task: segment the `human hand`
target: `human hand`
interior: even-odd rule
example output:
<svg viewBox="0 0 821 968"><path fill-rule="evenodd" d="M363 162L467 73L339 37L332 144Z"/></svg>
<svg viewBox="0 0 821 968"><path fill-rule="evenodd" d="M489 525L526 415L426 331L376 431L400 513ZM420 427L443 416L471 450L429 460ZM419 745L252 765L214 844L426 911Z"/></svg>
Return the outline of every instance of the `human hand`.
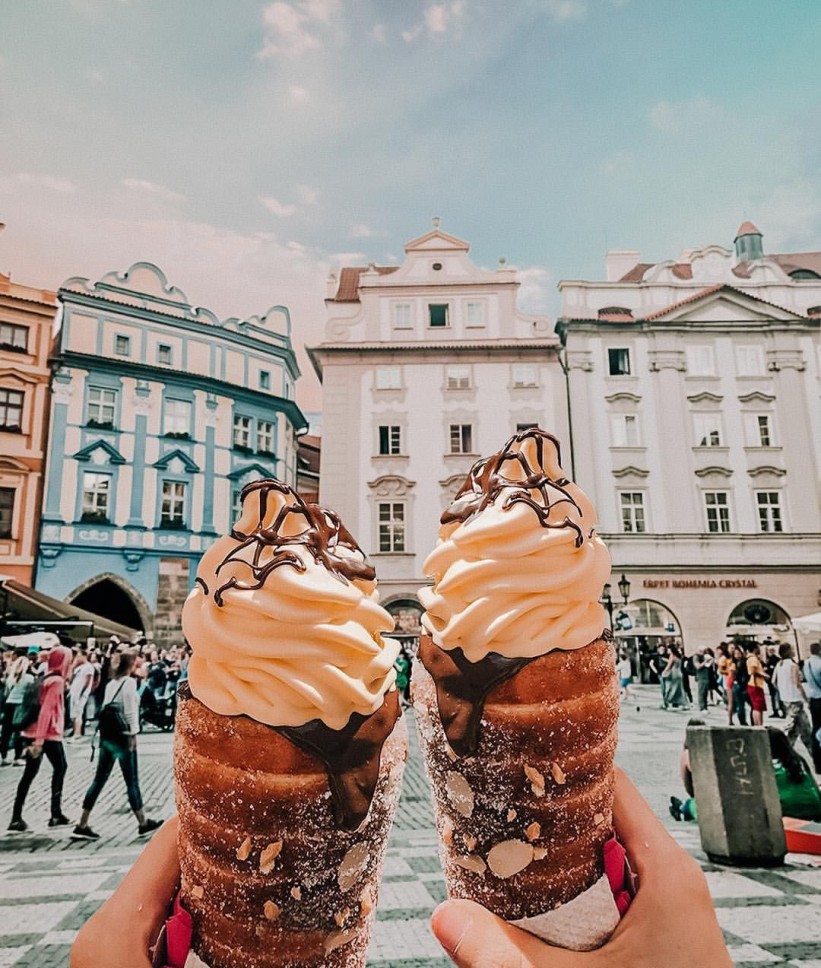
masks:
<svg viewBox="0 0 821 968"><path fill-rule="evenodd" d="M614 819L617 834L627 850L629 860L639 879L639 890L611 939L598 951L579 953L556 948L507 923L472 901L448 900L434 911L432 926L434 934L459 968L651 968L664 964L668 968L733 968L718 924L704 875L697 862L674 842L629 779L617 769L615 790Z"/></svg>
<svg viewBox="0 0 821 968"><path fill-rule="evenodd" d="M28 747L27 752L28 756L33 759L37 759L41 756L43 751L43 747L42 743L35 743Z"/></svg>
<svg viewBox="0 0 821 968"><path fill-rule="evenodd" d="M70 968L103 968L110 965L120 968L152 968L148 952L168 914L169 907L179 887L180 871L177 850L177 817L166 822L154 836L115 892L87 922L80 931L71 950Z"/></svg>
<svg viewBox="0 0 821 968"><path fill-rule="evenodd" d="M133 734L128 737L128 747L130 751L135 751L137 748L137 736Z"/></svg>

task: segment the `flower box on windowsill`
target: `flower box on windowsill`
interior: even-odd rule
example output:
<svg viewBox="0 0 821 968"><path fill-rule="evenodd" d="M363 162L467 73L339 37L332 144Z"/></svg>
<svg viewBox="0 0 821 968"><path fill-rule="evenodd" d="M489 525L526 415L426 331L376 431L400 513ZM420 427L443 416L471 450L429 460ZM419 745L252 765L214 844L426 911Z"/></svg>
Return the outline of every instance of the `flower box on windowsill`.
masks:
<svg viewBox="0 0 821 968"><path fill-rule="evenodd" d="M234 443L232 447L233 450L239 453L250 455L254 453L253 448L249 445L243 445Z"/></svg>
<svg viewBox="0 0 821 968"><path fill-rule="evenodd" d="M188 530L186 523L181 520L161 518L159 527L163 530L182 531Z"/></svg>
<svg viewBox="0 0 821 968"><path fill-rule="evenodd" d="M107 525L112 524L108 518L107 515L97 512L83 512L80 519L81 523L90 524Z"/></svg>
<svg viewBox="0 0 821 968"><path fill-rule="evenodd" d="M9 343L4 342L0 342L0 351L10 352L27 355L28 351L27 347L23 347Z"/></svg>
<svg viewBox="0 0 821 968"><path fill-rule="evenodd" d="M5 433L22 434L22 428L17 425L0 425L0 433Z"/></svg>
<svg viewBox="0 0 821 968"><path fill-rule="evenodd" d="M112 431L115 429L112 421L100 421L93 419L86 420L86 427L95 429Z"/></svg>
<svg viewBox="0 0 821 968"><path fill-rule="evenodd" d="M169 439L186 440L190 440L191 436L189 432L168 431L163 434L164 437Z"/></svg>
<svg viewBox="0 0 821 968"><path fill-rule="evenodd" d="M259 449L257 452L258 456L274 459L277 459L276 451L264 449Z"/></svg>

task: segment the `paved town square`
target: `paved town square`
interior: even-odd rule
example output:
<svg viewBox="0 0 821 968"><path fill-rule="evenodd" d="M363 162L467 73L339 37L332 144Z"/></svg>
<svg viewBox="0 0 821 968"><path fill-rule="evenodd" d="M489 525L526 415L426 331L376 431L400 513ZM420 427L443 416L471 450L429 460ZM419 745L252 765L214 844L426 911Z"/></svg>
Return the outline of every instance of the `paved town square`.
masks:
<svg viewBox="0 0 821 968"><path fill-rule="evenodd" d="M680 793L677 772L678 757L688 715L658 710L658 693L654 687L637 687L633 703L623 707L618 758L681 845L702 861L731 953L737 966L789 965L798 968L821 967L821 866L812 866L807 857L788 856L789 864L774 870L732 869L709 864L701 853L697 826L674 823L667 813L668 795ZM67 965L70 946L79 927L115 888L142 848L116 776L108 786L95 811L95 825L103 835L99 843L71 842L67 833L47 833L47 774L38 778L26 815L32 833L0 835L0 968L54 968ZM412 729L412 746L399 813L390 844L369 965L438 968L450 965L427 927L431 910L446 895L438 860L427 785ZM141 779L148 815L166 818L173 811L173 792L170 780L171 736L149 731L140 738ZM68 745L70 763L64 804L73 818L91 774L88 739ZM11 768L0 771L0 814L5 828L19 771ZM724 712L716 708L708 716L716 726L724 722Z"/></svg>

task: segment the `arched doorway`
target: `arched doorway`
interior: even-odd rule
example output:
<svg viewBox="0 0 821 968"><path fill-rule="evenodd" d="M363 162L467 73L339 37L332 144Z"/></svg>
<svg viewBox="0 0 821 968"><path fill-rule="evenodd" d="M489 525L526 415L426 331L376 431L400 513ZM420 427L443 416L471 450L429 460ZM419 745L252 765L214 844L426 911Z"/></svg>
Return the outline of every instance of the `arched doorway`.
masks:
<svg viewBox="0 0 821 968"><path fill-rule="evenodd" d="M761 643L769 639L775 642L791 641L795 638L790 616L778 605L768 600L760 599L749 599L735 606L727 620L727 634L742 642L756 641Z"/></svg>
<svg viewBox="0 0 821 968"><path fill-rule="evenodd" d="M103 575L83 585L66 599L71 604L139 631L146 631L146 625L143 612L139 607L135 599L114 576Z"/></svg>
<svg viewBox="0 0 821 968"><path fill-rule="evenodd" d="M675 614L666 606L659 602L648 599L635 599L625 606L614 609L613 619L614 635L617 649L626 649L631 658L635 673L641 682L655 681L648 664L651 658L656 652L659 645L676 645L682 649L684 645L680 622Z"/></svg>
<svg viewBox="0 0 821 968"><path fill-rule="evenodd" d="M393 616L396 624L394 632L389 633L389 637L398 639L406 650L412 654L416 654L422 629L420 622L423 609L420 603L414 598L404 597L383 603L383 607Z"/></svg>

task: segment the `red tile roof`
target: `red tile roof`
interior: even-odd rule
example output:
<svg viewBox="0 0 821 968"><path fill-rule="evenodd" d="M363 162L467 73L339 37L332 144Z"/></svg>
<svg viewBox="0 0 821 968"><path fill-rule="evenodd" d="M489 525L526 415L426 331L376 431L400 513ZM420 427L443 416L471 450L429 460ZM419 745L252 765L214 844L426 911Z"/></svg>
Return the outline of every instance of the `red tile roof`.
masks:
<svg viewBox="0 0 821 968"><path fill-rule="evenodd" d="M719 283L708 287L702 290L642 318L645 321L651 321L659 318L685 305L695 302L708 295L721 291L731 292L773 307L785 312L792 312L783 307L764 299L723 283Z"/></svg>
<svg viewBox="0 0 821 968"><path fill-rule="evenodd" d="M341 269L337 291L334 302L359 302L359 287L361 274L368 271L368 267L345 267ZM400 266L375 266L376 272L380 275L387 275L396 271Z"/></svg>
<svg viewBox="0 0 821 968"><path fill-rule="evenodd" d="M652 263L639 263L617 281L624 282L639 282L643 281L645 273L656 264ZM673 275L680 279L688 280L692 278L692 266L688 263L675 263L672 267Z"/></svg>
<svg viewBox="0 0 821 968"><path fill-rule="evenodd" d="M750 221L744 221L739 227L736 233L736 239L742 236L753 234L762 235L761 231Z"/></svg>

